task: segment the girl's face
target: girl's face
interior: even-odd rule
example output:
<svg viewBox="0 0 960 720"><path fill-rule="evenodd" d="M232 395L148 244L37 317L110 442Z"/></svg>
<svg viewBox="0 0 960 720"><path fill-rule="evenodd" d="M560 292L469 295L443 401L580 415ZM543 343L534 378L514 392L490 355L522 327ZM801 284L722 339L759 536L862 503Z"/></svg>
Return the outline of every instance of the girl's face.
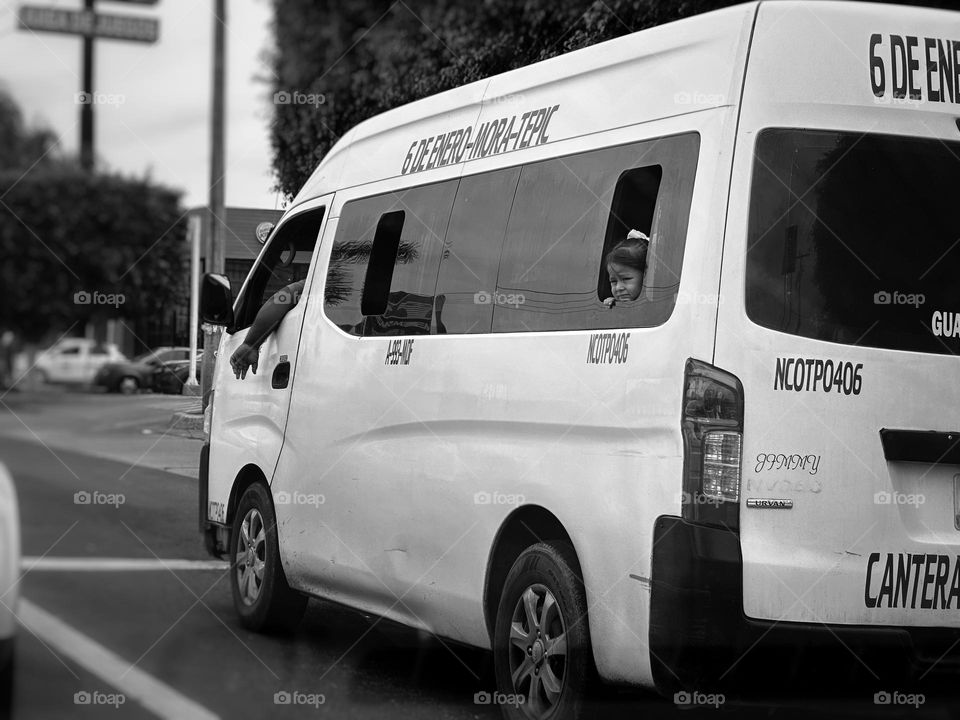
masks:
<svg viewBox="0 0 960 720"><path fill-rule="evenodd" d="M636 300L640 296L643 279L643 273L629 266L614 262L607 265L607 269L611 285L611 291L616 301L620 302Z"/></svg>

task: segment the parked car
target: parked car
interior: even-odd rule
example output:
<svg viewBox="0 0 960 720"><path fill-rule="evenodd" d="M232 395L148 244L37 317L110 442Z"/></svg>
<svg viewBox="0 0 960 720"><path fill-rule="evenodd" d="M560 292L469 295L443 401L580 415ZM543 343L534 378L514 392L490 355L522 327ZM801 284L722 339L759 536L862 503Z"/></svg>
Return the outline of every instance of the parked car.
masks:
<svg viewBox="0 0 960 720"><path fill-rule="evenodd" d="M44 382L89 383L93 381L98 370L107 363L125 361L125 357L115 344L98 342L90 338L64 338L40 354L35 363L34 370Z"/></svg>
<svg viewBox="0 0 960 720"><path fill-rule="evenodd" d="M131 394L143 389L153 389L154 372L168 362L186 360L189 356L189 347L159 347L129 360L109 363L100 368L93 381L96 385L105 387L110 392L120 392L124 394Z"/></svg>
<svg viewBox="0 0 960 720"><path fill-rule="evenodd" d="M189 373L189 360L178 360L164 363L153 371L152 386L155 392L170 394L181 394ZM202 352L198 352L197 361L197 381L201 380L201 370Z"/></svg>
<svg viewBox="0 0 960 720"><path fill-rule="evenodd" d="M0 462L0 597L4 598L0 606L0 720L11 717L14 671L15 665L14 650L17 622L15 614L17 609L20 556L20 530L18 508L16 493L11 477L5 466Z"/></svg>

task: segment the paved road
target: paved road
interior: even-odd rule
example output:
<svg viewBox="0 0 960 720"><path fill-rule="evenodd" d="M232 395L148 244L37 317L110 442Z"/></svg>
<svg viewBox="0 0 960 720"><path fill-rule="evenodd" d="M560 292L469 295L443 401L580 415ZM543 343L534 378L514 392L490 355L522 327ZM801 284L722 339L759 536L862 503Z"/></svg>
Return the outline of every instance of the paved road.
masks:
<svg viewBox="0 0 960 720"><path fill-rule="evenodd" d="M488 656L320 601L312 601L296 635L273 637L250 634L235 622L225 568L204 555L196 526L196 484L190 464L199 451L199 440L164 433L170 414L187 402L180 398L93 396L69 392L0 399L0 457L13 472L20 497L25 561L20 614L24 625L17 650L15 716L22 719L68 717L145 718L165 717L288 718L325 716L339 718L498 718L498 708L473 702L476 693L493 688ZM683 710L650 694L610 690L600 696L594 716L618 718L717 717L716 709ZM811 707L786 707L781 702L727 705L718 712L739 717L809 717ZM831 699L832 717L870 717L879 710L863 692L841 703ZM909 717L948 717L944 707L931 702ZM815 688L799 685L790 702L811 695ZM276 704L287 696L292 704Z"/></svg>

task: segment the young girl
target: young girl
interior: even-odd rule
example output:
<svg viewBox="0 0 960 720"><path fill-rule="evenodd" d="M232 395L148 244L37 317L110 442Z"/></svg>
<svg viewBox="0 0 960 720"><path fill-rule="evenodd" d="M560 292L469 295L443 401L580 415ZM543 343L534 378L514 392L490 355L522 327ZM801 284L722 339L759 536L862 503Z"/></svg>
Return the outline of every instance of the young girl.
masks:
<svg viewBox="0 0 960 720"><path fill-rule="evenodd" d="M641 293L646 266L646 259L649 243L649 237L640 231L631 229L624 240L615 245L607 255L605 259L613 297L604 300L606 307L613 307L616 303L636 300Z"/></svg>

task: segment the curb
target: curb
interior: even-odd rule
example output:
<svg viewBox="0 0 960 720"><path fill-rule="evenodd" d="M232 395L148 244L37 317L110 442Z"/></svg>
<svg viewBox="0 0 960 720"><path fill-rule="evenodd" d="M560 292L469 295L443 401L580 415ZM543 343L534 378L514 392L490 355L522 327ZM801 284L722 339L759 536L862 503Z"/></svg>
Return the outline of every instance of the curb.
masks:
<svg viewBox="0 0 960 720"><path fill-rule="evenodd" d="M172 416L167 429L174 429L188 433L192 436L200 438L204 438L203 427L204 418L202 413L176 412Z"/></svg>

